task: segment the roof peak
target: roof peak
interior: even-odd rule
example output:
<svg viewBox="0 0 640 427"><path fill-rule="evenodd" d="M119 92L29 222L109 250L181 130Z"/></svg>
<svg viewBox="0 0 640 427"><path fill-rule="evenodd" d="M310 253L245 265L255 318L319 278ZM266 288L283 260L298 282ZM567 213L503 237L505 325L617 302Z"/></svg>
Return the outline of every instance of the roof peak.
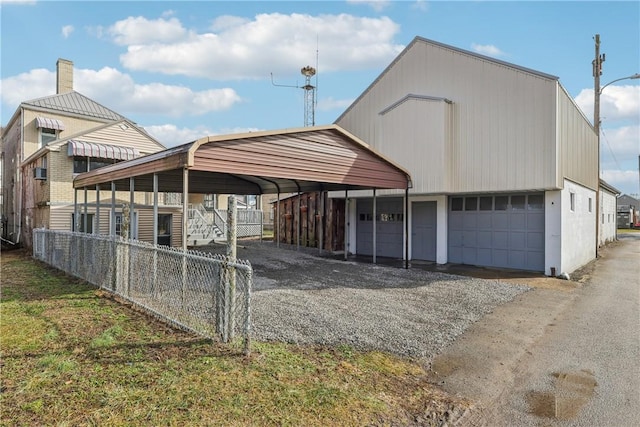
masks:
<svg viewBox="0 0 640 427"><path fill-rule="evenodd" d="M114 121L127 118L74 90L73 90L65 93L51 95L22 102L22 105L35 107L57 112L64 114L72 114L85 116L103 120Z"/></svg>

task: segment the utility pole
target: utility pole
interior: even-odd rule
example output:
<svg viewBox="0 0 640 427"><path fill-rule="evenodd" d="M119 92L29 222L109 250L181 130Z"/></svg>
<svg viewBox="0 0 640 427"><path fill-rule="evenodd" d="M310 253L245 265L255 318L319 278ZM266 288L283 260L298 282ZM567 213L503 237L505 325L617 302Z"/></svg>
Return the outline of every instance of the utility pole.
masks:
<svg viewBox="0 0 640 427"><path fill-rule="evenodd" d="M595 249L596 258L598 257L599 249L599 232L600 228L599 223L601 214L600 211L600 193L599 189L600 175L600 96L601 92L600 81L600 77L602 74L602 64L605 60L605 54L600 54L600 35L596 34L594 38L595 40L595 58L592 63L593 67L594 87L594 127L597 137L597 168L596 191L596 198Z"/></svg>

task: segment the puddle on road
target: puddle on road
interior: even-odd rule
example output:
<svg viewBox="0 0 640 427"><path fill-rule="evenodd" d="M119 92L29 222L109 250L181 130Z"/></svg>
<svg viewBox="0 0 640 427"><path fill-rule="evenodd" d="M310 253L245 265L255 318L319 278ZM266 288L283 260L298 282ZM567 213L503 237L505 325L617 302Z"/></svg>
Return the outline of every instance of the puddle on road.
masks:
<svg viewBox="0 0 640 427"><path fill-rule="evenodd" d="M553 418L567 420L575 418L584 405L591 399L595 391L597 383L592 372L587 370L582 370L577 372L565 372L553 373L554 381L554 386L552 391L548 392L540 392L532 391L527 394L526 398L529 405L530 413L540 417Z"/></svg>

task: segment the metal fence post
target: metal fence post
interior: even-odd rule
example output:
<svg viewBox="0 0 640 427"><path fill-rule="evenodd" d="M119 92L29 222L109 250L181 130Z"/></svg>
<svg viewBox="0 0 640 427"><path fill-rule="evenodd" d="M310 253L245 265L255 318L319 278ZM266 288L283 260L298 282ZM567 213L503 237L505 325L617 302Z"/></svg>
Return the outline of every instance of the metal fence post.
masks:
<svg viewBox="0 0 640 427"><path fill-rule="evenodd" d="M244 340L244 355L249 357L251 350L251 308L251 299L252 277L252 269L250 269L246 271L245 296L245 311Z"/></svg>
<svg viewBox="0 0 640 427"><path fill-rule="evenodd" d="M236 280L236 273L235 268L227 263L227 279L225 282L225 299L226 325L225 342L231 341L234 337L235 321L235 302ZM234 262L236 261L237 247L237 201L235 195L231 195L228 200L228 209L227 222L228 226L227 241L227 257Z"/></svg>

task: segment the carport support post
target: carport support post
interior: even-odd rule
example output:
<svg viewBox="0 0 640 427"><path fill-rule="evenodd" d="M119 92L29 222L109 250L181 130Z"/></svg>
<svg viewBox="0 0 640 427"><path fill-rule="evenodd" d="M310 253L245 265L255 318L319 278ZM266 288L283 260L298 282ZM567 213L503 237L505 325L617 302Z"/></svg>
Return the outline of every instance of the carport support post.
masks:
<svg viewBox="0 0 640 427"><path fill-rule="evenodd" d="M134 221L135 215L134 217L135 195L135 180L134 176L129 178L130 188L130 196L129 211L129 215L128 238L133 241L134 235Z"/></svg>
<svg viewBox="0 0 640 427"><path fill-rule="evenodd" d="M115 222L116 210L115 212L116 204L116 189L115 182L111 180L111 212L109 222L110 220L110 235L115 238L116 233L115 226Z"/></svg>
<svg viewBox="0 0 640 427"><path fill-rule="evenodd" d="M298 189L297 206L297 216L296 237L296 248L299 252L300 246L301 223L301 194L300 189Z"/></svg>
<svg viewBox="0 0 640 427"><path fill-rule="evenodd" d="M83 212L84 210L83 223L83 232L87 234L88 226L88 191L87 186L83 188L84 197Z"/></svg>
<svg viewBox="0 0 640 427"><path fill-rule="evenodd" d="M281 236L280 235L280 194L279 189L277 193L276 208L276 214L277 230L276 228L277 234L276 245L279 249Z"/></svg>
<svg viewBox="0 0 640 427"><path fill-rule="evenodd" d="M348 214L348 191L349 190L345 189L345 201L344 224L344 260L346 261L348 258L348 245L349 237Z"/></svg>
<svg viewBox="0 0 640 427"><path fill-rule="evenodd" d="M74 214L73 217L72 232L76 232L78 228L77 224L78 224L79 220L78 219L79 214L78 209L78 192L77 188L74 188L74 211L73 209Z"/></svg>
<svg viewBox="0 0 640 427"><path fill-rule="evenodd" d="M100 184L96 185L96 223L97 227L94 228L93 233L94 234L100 234Z"/></svg>
<svg viewBox="0 0 640 427"><path fill-rule="evenodd" d="M408 236L409 232L408 225L409 201L409 186L405 190L405 207L404 212L405 210L404 219L404 235L405 253L404 255L405 259L405 269L408 269Z"/></svg>
<svg viewBox="0 0 640 427"><path fill-rule="evenodd" d="M377 224L376 220L377 210L377 205L376 190L374 187L373 192L373 206L372 211L373 219L372 217L373 233L372 237L373 239L373 264L376 264L377 260Z"/></svg>
<svg viewBox="0 0 640 427"><path fill-rule="evenodd" d="M316 232L318 243L319 254L322 254L323 248L324 227L323 223L324 219L325 199L325 192L321 190L320 195L320 215L318 223L318 228Z"/></svg>
<svg viewBox="0 0 640 427"><path fill-rule="evenodd" d="M153 243L154 247L153 252L153 272L152 291L152 295L156 296L155 295L155 290L157 287L157 268L158 250L157 246L158 234L158 176L156 172L153 175Z"/></svg>

